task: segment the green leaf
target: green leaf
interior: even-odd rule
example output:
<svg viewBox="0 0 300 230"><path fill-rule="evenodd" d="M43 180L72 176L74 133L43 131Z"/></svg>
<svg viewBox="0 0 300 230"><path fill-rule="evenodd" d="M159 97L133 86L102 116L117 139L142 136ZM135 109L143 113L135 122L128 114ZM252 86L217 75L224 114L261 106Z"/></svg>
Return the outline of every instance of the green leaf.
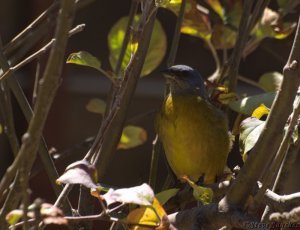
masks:
<svg viewBox="0 0 300 230"><path fill-rule="evenodd" d="M211 188L208 188L201 186L198 185L192 181L186 176L182 177L182 179L186 181L193 189L193 195L195 199L199 201L204 205L211 203L213 196L213 192Z"/></svg>
<svg viewBox="0 0 300 230"><path fill-rule="evenodd" d="M0 125L0 134L2 134L3 130L3 128L1 124Z"/></svg>
<svg viewBox="0 0 300 230"><path fill-rule="evenodd" d="M173 188L171 189L165 190L155 195L161 205L164 205L166 202L177 194L179 190L178 188Z"/></svg>
<svg viewBox="0 0 300 230"><path fill-rule="evenodd" d="M71 64L81 65L90 67L94 68L98 70L100 70L100 68L101 64L99 60L91 54L85 51L80 51L76 53L71 53L67 59L66 63Z"/></svg>
<svg viewBox="0 0 300 230"><path fill-rule="evenodd" d="M277 72L270 72L263 74L260 78L258 82L258 83L265 91L270 92L275 92L279 90L282 82L283 80L283 76L281 73Z"/></svg>
<svg viewBox="0 0 300 230"><path fill-rule="evenodd" d="M274 92L270 92L262 94L261 94L244 98L236 101L233 101L229 103L229 107L233 110L239 113L245 114L247 115L251 115L256 108L263 104L267 107L271 108L271 106L275 97L276 93Z"/></svg>
<svg viewBox="0 0 300 230"><path fill-rule="evenodd" d="M257 141L264 127L265 123L265 122L253 117L249 117L242 122L240 128L240 135L239 140L241 153L243 157L244 162L245 161L247 156L246 154L253 148Z"/></svg>
<svg viewBox="0 0 300 230"><path fill-rule="evenodd" d="M86 109L90 112L96 113L99 114L104 114L106 106L106 103L102 100L98 98L94 98L90 100L86 106Z"/></svg>
<svg viewBox="0 0 300 230"><path fill-rule="evenodd" d="M128 149L136 147L146 142L147 138L147 134L145 130L143 128L135 126L129 125L128 124L123 130L120 141L118 147L120 149Z"/></svg>
<svg viewBox="0 0 300 230"><path fill-rule="evenodd" d="M147 53L146 58L142 71L141 76L144 76L150 74L160 64L164 57L166 52L167 45L167 41L165 32L163 28L158 20L156 20L154 26L153 32L151 38L149 48ZM109 56L110 63L114 69L115 69L120 53L122 46L128 21L128 17L123 17L115 23L115 24L111 29L108 36L108 45L110 53L110 58ZM138 45L134 42L130 42L127 47L125 55L121 66L121 70L124 71L128 64ZM140 16L136 16L134 19L135 24L137 24L139 20Z"/></svg>

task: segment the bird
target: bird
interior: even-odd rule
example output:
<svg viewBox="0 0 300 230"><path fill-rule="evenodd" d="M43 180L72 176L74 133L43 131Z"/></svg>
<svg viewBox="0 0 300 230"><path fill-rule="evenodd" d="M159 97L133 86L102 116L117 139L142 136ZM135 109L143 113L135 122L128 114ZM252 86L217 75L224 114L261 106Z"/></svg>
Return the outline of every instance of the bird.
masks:
<svg viewBox="0 0 300 230"><path fill-rule="evenodd" d="M230 148L230 142L227 119L223 112L213 105L209 100L208 94L206 90L203 78L197 70L186 65L174 65L162 71L169 85L169 93L165 98L159 111L156 116L155 122L156 130L158 137L162 143L168 164L176 176L180 181L184 181L182 178L186 176L193 181L197 182L202 179L203 184L211 184L215 182L217 177L222 175L227 159Z"/></svg>

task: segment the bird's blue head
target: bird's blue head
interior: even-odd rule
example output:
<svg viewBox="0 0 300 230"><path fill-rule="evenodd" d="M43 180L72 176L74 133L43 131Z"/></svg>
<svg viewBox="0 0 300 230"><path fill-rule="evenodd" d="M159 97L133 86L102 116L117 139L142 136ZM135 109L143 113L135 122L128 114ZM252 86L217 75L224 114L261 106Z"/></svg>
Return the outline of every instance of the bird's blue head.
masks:
<svg viewBox="0 0 300 230"><path fill-rule="evenodd" d="M170 90L172 94L192 94L200 96L206 99L208 98L204 83L204 81L202 77L198 71L188 66L184 65L174 65L162 71L162 72L166 74L167 81L170 85Z"/></svg>

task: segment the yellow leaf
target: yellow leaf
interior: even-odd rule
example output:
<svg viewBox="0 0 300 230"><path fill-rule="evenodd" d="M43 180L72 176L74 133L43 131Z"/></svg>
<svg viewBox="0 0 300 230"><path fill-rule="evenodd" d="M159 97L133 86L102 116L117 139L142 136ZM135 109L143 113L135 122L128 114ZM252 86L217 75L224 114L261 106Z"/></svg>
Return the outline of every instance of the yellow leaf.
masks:
<svg viewBox="0 0 300 230"><path fill-rule="evenodd" d="M258 119L259 119L265 115L268 115L270 111L270 109L263 104L262 104L254 110L252 114L252 117L254 117Z"/></svg>
<svg viewBox="0 0 300 230"><path fill-rule="evenodd" d="M104 114L106 106L106 104L103 100L96 98L94 98L90 100L86 106L86 109L90 112L96 113L99 114Z"/></svg>
<svg viewBox="0 0 300 230"><path fill-rule="evenodd" d="M136 225L131 229L136 230L149 230L149 228L154 228L159 226L160 222L160 220L155 211L150 207L143 207L135 209L128 214L127 218L128 224L133 224L131 225L137 224L146 225L150 227L143 226L140 226Z"/></svg>
<svg viewBox="0 0 300 230"><path fill-rule="evenodd" d="M224 10L219 0L206 0L206 1L217 14L224 20Z"/></svg>
<svg viewBox="0 0 300 230"><path fill-rule="evenodd" d="M147 133L143 128L136 126L129 125L124 128L121 136L119 146L118 144L118 149L128 149L136 147L143 144L147 139Z"/></svg>

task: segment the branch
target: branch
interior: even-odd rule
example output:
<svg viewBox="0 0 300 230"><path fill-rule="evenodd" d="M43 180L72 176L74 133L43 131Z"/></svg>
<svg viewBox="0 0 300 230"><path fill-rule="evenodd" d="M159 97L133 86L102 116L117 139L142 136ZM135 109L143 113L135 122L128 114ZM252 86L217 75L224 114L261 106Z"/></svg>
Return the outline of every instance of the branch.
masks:
<svg viewBox="0 0 300 230"><path fill-rule="evenodd" d="M229 208L229 206L238 206L242 207L249 194L249 193L264 171L265 167L273 160L279 147L282 137L282 131L291 112L293 104L300 82L300 24L300 16L293 46L287 63L283 70L284 76L283 82L279 91L274 101L269 115L266 122L265 127L245 164L239 173L237 178L222 202L225 208Z"/></svg>
<svg viewBox="0 0 300 230"><path fill-rule="evenodd" d="M118 75L120 75L121 68L128 44L130 40L130 38L133 22L138 8L139 2L138 0L132 0L129 15L128 22L122 45L120 53L118 59L118 61L115 68L115 72L116 76L122 78Z"/></svg>
<svg viewBox="0 0 300 230"><path fill-rule="evenodd" d="M19 63L14 66L10 67L7 71L0 76L0 81L5 79L8 77L17 70L30 62L35 59L39 57L43 54L50 48L51 48L55 41L55 39L52 39L51 41L47 43L47 44L37 51L29 56ZM79 32L83 31L85 24L81 24L69 31L69 36L71 36Z"/></svg>
<svg viewBox="0 0 300 230"><path fill-rule="evenodd" d="M260 226L262 230L268 229L266 226L259 222L255 219L239 211L234 210L226 212L222 212L218 207L218 204L213 203L208 205L182 211L168 215L169 220L170 224L174 225L177 229L183 230L190 229L219 229L225 226L227 227L231 227L245 229L258 229L254 226Z"/></svg>
<svg viewBox="0 0 300 230"><path fill-rule="evenodd" d="M291 194L289 195L279 195L268 189L265 194L264 199L264 203L270 206L271 209L275 211L283 212L289 210L290 210L295 207L300 206L300 192Z"/></svg>
<svg viewBox="0 0 300 230"><path fill-rule="evenodd" d="M233 50L233 52L231 58L229 62L228 70L229 82L229 91L234 92L236 91L237 80L238 74L238 70L243 50L246 44L250 31L249 24L248 25L249 18L251 14L251 9L254 2L255 1L244 1L243 4L244 4L243 11L240 22L238 31L237 42Z"/></svg>
<svg viewBox="0 0 300 230"><path fill-rule="evenodd" d="M282 223L287 223L291 224L292 223L296 223L300 221L300 207L296 207L289 212L285 212L281 213L277 212L276 213L272 213L269 218L270 221L274 221ZM299 227L299 224L298 224L294 227ZM289 227L293 227L292 225Z"/></svg>

